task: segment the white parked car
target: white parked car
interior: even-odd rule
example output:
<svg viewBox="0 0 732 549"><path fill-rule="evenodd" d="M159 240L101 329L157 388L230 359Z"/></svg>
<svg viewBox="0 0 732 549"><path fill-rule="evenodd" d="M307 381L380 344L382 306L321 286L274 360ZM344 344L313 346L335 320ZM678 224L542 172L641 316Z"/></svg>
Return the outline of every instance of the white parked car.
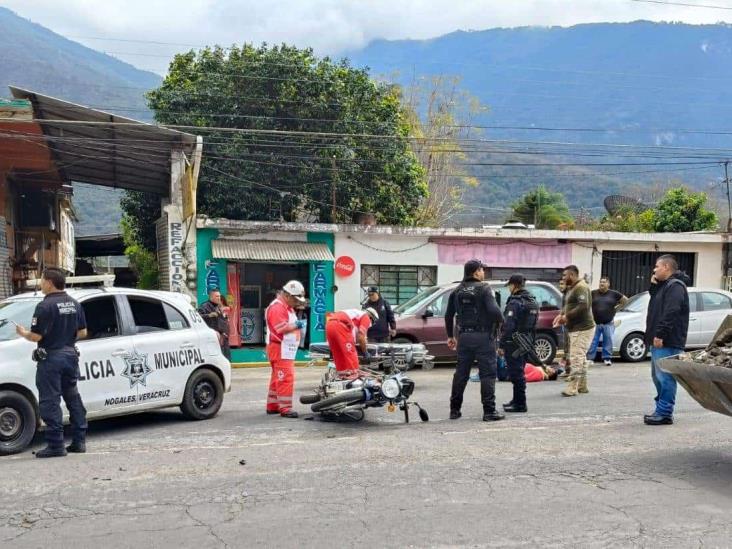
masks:
<svg viewBox="0 0 732 549"><path fill-rule="evenodd" d="M231 365L221 352L216 333L208 327L184 295L176 293L116 288L67 290L69 294L81 303L86 316L88 337L78 342L80 371L79 389L90 420L135 413L160 408L179 406L184 415L194 420L207 419L216 415L231 384ZM44 296L39 292L18 295L0 302L0 456L20 452L31 442L40 423L37 391L35 382L36 364L30 359L35 344L17 336L13 321L29 328L35 307ZM65 421L69 417L64 407Z"/></svg>
<svg viewBox="0 0 732 549"><path fill-rule="evenodd" d="M723 290L688 287L690 310L689 327L687 341L687 349L704 348L710 343L720 325L727 315L732 314L732 293ZM645 358L648 350L644 341L644 335L646 324L646 317L650 296L647 291L636 295L631 298L623 309L616 314L615 321L616 326L613 341L613 351L621 356L625 361L638 362Z"/></svg>

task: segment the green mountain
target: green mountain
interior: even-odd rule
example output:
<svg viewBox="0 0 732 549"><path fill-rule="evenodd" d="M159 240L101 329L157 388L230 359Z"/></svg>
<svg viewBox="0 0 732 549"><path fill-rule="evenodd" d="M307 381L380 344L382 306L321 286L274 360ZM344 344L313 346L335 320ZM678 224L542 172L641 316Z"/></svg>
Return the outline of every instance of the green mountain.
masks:
<svg viewBox="0 0 732 549"><path fill-rule="evenodd" d="M143 95L145 91L158 86L161 80L158 75L138 69L113 57L101 53L65 38L39 25L18 16L8 9L0 7L0 48L3 53L0 57L0 88L2 96L8 96L7 85L13 85L136 119L152 120ZM121 213L118 207L120 192L86 185L74 185L75 205L79 219L76 232L81 235L118 232Z"/></svg>
<svg viewBox="0 0 732 549"><path fill-rule="evenodd" d="M473 134L474 138L497 141L476 144L464 163L481 184L466 191L464 211L453 220L457 224L503 221L511 201L541 184L564 193L575 213L582 207L594 215L602 214L602 199L609 194L629 194L652 202L661 188L677 181L708 191L713 201L727 203L719 183L722 171L718 163L732 156L732 25L665 24L639 21L625 24L597 24L547 28L533 27L464 32L460 31L429 40L374 41L363 49L346 53L353 63L407 86L417 78L448 74L461 76L461 85L490 109L472 123L485 127ZM0 7L0 86L13 84L142 120L152 119L142 94L160 83L160 77L69 40ZM118 192L76 184L75 188L80 234L116 232L119 223ZM697 147L702 151L682 151L672 147ZM640 147L665 146L669 149L636 149ZM601 147L609 144L635 147Z"/></svg>
<svg viewBox="0 0 732 549"><path fill-rule="evenodd" d="M566 194L572 207L589 207L599 214L604 196L616 193L631 193L646 198L648 188L679 180L723 198L717 184L723 172L719 166L704 168L698 165L642 166L650 162L683 162L725 160L732 152L732 85L732 26L671 24L640 21L626 24L594 24L550 28L530 27L453 33L429 40L375 41L363 49L347 53L352 62L406 85L426 76L450 74L462 77L461 85L488 107L488 112L473 122L484 127L481 139L522 141L509 149L520 154L484 153L471 156L472 170L482 183L467 193L465 204L489 206L506 202L541 183ZM594 144L609 144L726 149L715 153L647 150L590 147ZM552 166L558 163L631 164L626 166ZM489 166L484 164L507 162L536 164L532 166ZM557 142L568 145L531 145L528 141ZM482 148L507 148L493 144ZM536 150L553 153L537 155Z"/></svg>

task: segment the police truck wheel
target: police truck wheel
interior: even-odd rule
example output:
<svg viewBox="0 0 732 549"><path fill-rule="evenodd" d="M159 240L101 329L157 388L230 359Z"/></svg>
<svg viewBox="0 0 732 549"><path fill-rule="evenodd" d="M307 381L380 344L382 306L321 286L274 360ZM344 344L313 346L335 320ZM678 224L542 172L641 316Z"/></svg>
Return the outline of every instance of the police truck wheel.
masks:
<svg viewBox="0 0 732 549"><path fill-rule="evenodd" d="M218 412L222 404L224 391L222 382L216 374L210 370L202 369L194 372L189 379L186 386L183 401L180 407L181 411L188 419L195 420L201 420L208 419L215 416Z"/></svg>
<svg viewBox="0 0 732 549"><path fill-rule="evenodd" d="M549 335L542 333L538 333L535 338L534 345L535 351L537 355L542 361L545 364L551 364L555 358L557 349L555 340Z"/></svg>
<svg viewBox="0 0 732 549"><path fill-rule="evenodd" d="M635 333L632 333L625 337L620 348L620 353L622 360L630 362L637 362L641 361L646 357L647 349L644 339L644 335L639 332Z"/></svg>
<svg viewBox="0 0 732 549"><path fill-rule="evenodd" d="M37 416L33 405L25 396L13 391L0 391L0 455L8 455L21 452L30 444L35 434L37 423Z"/></svg>

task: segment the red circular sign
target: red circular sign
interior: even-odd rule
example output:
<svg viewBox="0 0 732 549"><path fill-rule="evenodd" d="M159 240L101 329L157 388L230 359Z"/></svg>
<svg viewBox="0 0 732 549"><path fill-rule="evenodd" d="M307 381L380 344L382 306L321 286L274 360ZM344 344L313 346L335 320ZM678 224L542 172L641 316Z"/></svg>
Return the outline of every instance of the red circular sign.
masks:
<svg viewBox="0 0 732 549"><path fill-rule="evenodd" d="M348 256L341 256L336 259L335 266L335 272L338 276L345 277L351 276L355 271L355 263L354 259Z"/></svg>

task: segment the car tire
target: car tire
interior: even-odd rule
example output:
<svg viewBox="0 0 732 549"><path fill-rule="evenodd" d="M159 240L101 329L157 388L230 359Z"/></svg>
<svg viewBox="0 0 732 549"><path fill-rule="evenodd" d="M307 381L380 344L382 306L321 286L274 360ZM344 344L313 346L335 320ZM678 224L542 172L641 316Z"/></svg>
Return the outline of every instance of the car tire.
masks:
<svg viewBox="0 0 732 549"><path fill-rule="evenodd" d="M0 391L0 455L9 455L18 453L24 450L32 441L36 431L38 419L33 403L25 396L15 391Z"/></svg>
<svg viewBox="0 0 732 549"><path fill-rule="evenodd" d="M552 336L545 333L537 333L535 337L534 344L536 354L541 359L544 364L552 364L556 356L557 346L556 340Z"/></svg>
<svg viewBox="0 0 732 549"><path fill-rule="evenodd" d="M188 419L195 420L204 420L214 417L218 412L222 404L224 392L223 384L217 374L210 370L206 369L198 369L190 377L186 385L183 401L180 407L181 411Z"/></svg>
<svg viewBox="0 0 732 549"><path fill-rule="evenodd" d="M644 333L636 332L630 334L624 338L620 347L620 355L623 360L629 362L639 362L645 359L648 350L644 340Z"/></svg>

